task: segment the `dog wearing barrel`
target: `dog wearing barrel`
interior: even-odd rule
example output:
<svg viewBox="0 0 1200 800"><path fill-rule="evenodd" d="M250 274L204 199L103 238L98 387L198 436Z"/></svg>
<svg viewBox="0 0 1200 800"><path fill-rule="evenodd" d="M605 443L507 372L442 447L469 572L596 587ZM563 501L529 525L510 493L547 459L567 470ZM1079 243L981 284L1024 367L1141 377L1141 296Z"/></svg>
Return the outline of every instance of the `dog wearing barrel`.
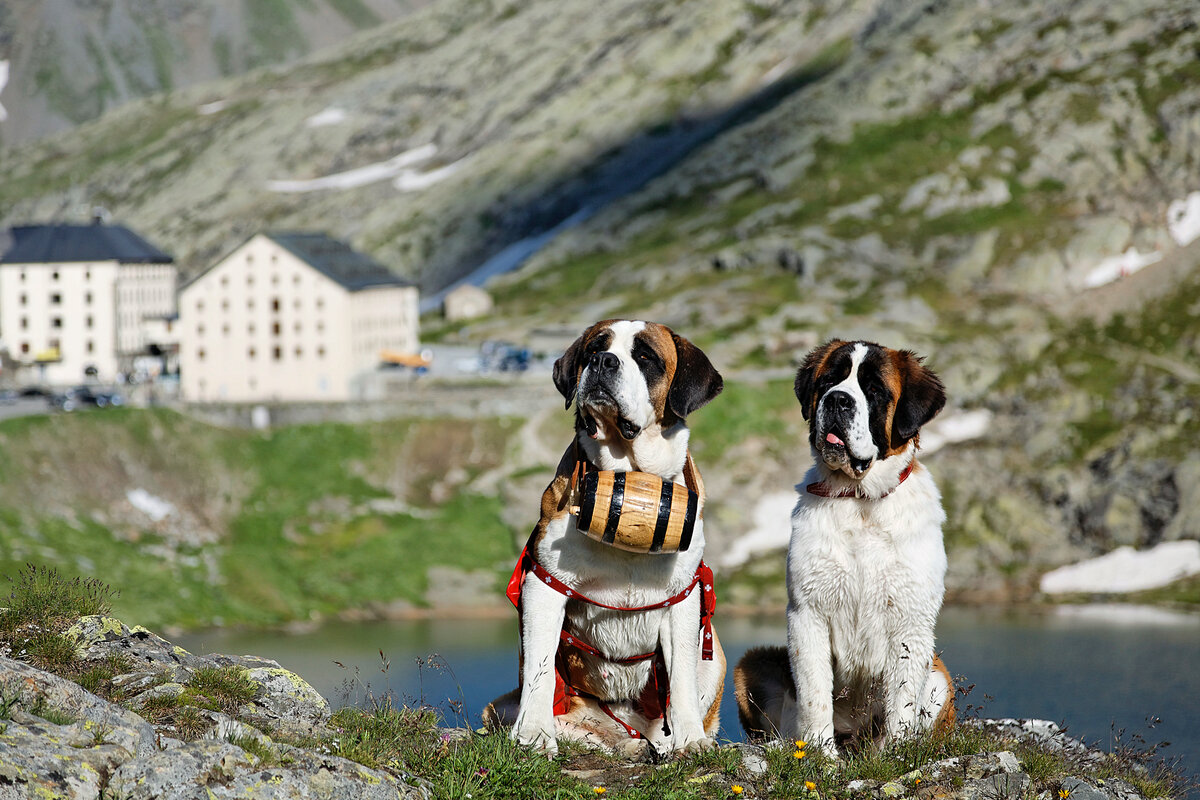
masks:
<svg viewBox="0 0 1200 800"><path fill-rule="evenodd" d="M838 745L866 740L881 745L935 726L947 728L954 723L953 683L934 649L934 628L943 598L947 562L941 531L945 518L935 481L917 459L920 430L945 404L944 385L916 354L867 342L834 340L809 352L797 374L793 388L809 426L809 441L814 463L798 490L787 559L787 646L751 649L734 669L735 689L742 726L751 737L779 736L801 739L835 757Z"/></svg>
<svg viewBox="0 0 1200 800"><path fill-rule="evenodd" d="M554 365L554 384L575 412L575 432L541 501L541 515L510 582L509 595L520 611L521 659L519 688L493 701L483 712L488 727L511 725L512 739L554 755L558 738L580 741L626 755L645 756L694 751L714 745L725 670L725 658L710 622L714 600L711 572L704 566L703 483L689 452L688 416L712 400L723 388L722 378L701 349L663 325L644 321L606 320L589 327Z"/></svg>

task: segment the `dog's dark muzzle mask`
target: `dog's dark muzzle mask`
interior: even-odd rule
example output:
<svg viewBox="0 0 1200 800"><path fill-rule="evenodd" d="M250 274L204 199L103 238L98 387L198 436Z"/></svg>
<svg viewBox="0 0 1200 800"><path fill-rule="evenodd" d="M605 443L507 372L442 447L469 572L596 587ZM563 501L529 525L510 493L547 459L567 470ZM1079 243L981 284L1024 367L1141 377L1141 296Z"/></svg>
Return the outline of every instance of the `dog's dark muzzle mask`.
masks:
<svg viewBox="0 0 1200 800"><path fill-rule="evenodd" d="M578 409L589 437L596 438L599 430L598 421L603 421L616 428L624 439L632 441L641 431L641 427L622 414L615 387L621 378L621 363L617 356L609 351L591 354L584 371L577 396Z"/></svg>

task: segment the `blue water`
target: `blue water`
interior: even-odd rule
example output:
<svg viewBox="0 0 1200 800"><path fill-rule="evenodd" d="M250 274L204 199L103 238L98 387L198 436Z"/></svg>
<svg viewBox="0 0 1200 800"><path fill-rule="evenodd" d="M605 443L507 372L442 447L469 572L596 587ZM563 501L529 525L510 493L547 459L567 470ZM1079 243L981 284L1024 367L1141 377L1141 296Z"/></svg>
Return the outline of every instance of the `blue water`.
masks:
<svg viewBox="0 0 1200 800"><path fill-rule="evenodd" d="M1148 745L1170 741L1163 755L1178 757L1187 773L1200 774L1200 616L1156 612L1128 614L1105 609L1067 609L1047 613L951 608L944 610L938 627L938 646L951 673L976 686L959 704L960 715L972 715L979 706L983 716L1041 718L1060 722L1073 735L1109 749L1118 739L1130 744L1140 735ZM517 685L517 630L514 616L496 620L464 619L324 624L306 633L213 631L179 637L179 643L196 653L223 652L267 656L301 675L336 705L362 702L367 693L393 692L402 700L439 707L451 718L477 726L483 705ZM784 617L718 618L716 625L731 666L752 645L785 643ZM721 737L741 740L731 682L727 679ZM1162 718L1150 728L1149 719Z"/></svg>

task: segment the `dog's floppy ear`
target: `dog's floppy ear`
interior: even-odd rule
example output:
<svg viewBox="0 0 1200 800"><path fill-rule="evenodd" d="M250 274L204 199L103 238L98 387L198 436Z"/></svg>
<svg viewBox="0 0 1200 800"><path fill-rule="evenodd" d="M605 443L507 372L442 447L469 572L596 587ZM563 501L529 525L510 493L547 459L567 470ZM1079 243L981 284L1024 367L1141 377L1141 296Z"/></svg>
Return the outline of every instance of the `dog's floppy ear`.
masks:
<svg viewBox="0 0 1200 800"><path fill-rule="evenodd" d="M803 418L808 421L815 410L817 399L813 395L814 383L817 372L832 352L846 342L835 338L810 351L798 371L794 383L794 392L801 406Z"/></svg>
<svg viewBox="0 0 1200 800"><path fill-rule="evenodd" d="M922 358L908 350L899 352L899 367L901 378L901 391L893 417L891 437L893 447L899 447L916 436L922 426L931 420L943 408L946 398L944 386L939 378L930 370L922 364Z"/></svg>
<svg viewBox="0 0 1200 800"><path fill-rule="evenodd" d="M681 419L686 419L687 415L705 405L719 394L723 389L723 379L705 354L687 339L671 332L676 349L677 362L671 386L668 392L667 404L671 412Z"/></svg>
<svg viewBox="0 0 1200 800"><path fill-rule="evenodd" d="M553 368L553 380L557 390L565 397L565 408L569 409L575 397L582 359L586 343L590 337L591 327L566 349L560 358L555 361Z"/></svg>

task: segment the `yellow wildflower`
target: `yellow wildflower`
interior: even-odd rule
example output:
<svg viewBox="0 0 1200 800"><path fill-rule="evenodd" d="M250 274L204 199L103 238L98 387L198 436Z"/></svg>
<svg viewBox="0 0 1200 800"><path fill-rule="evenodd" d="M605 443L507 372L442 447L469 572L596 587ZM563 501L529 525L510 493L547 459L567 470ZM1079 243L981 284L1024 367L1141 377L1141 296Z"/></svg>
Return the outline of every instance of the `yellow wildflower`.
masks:
<svg viewBox="0 0 1200 800"><path fill-rule="evenodd" d="M1070 790L1066 789L1060 789L1058 793L1060 800L1066 800L1071 794Z"/></svg>
<svg viewBox="0 0 1200 800"><path fill-rule="evenodd" d="M593 786L593 792L597 795L602 795L606 792L606 788L601 786Z"/></svg>
<svg viewBox="0 0 1200 800"><path fill-rule="evenodd" d="M814 791L816 788L816 784L811 781L805 781L805 788L809 791Z"/></svg>
<svg viewBox="0 0 1200 800"><path fill-rule="evenodd" d="M739 795L743 793L744 789L741 785L734 784L731 788L731 792L736 795Z"/></svg>
<svg viewBox="0 0 1200 800"><path fill-rule="evenodd" d="M807 747L807 742L800 740L795 740L795 745L797 749L803 749Z"/></svg>

